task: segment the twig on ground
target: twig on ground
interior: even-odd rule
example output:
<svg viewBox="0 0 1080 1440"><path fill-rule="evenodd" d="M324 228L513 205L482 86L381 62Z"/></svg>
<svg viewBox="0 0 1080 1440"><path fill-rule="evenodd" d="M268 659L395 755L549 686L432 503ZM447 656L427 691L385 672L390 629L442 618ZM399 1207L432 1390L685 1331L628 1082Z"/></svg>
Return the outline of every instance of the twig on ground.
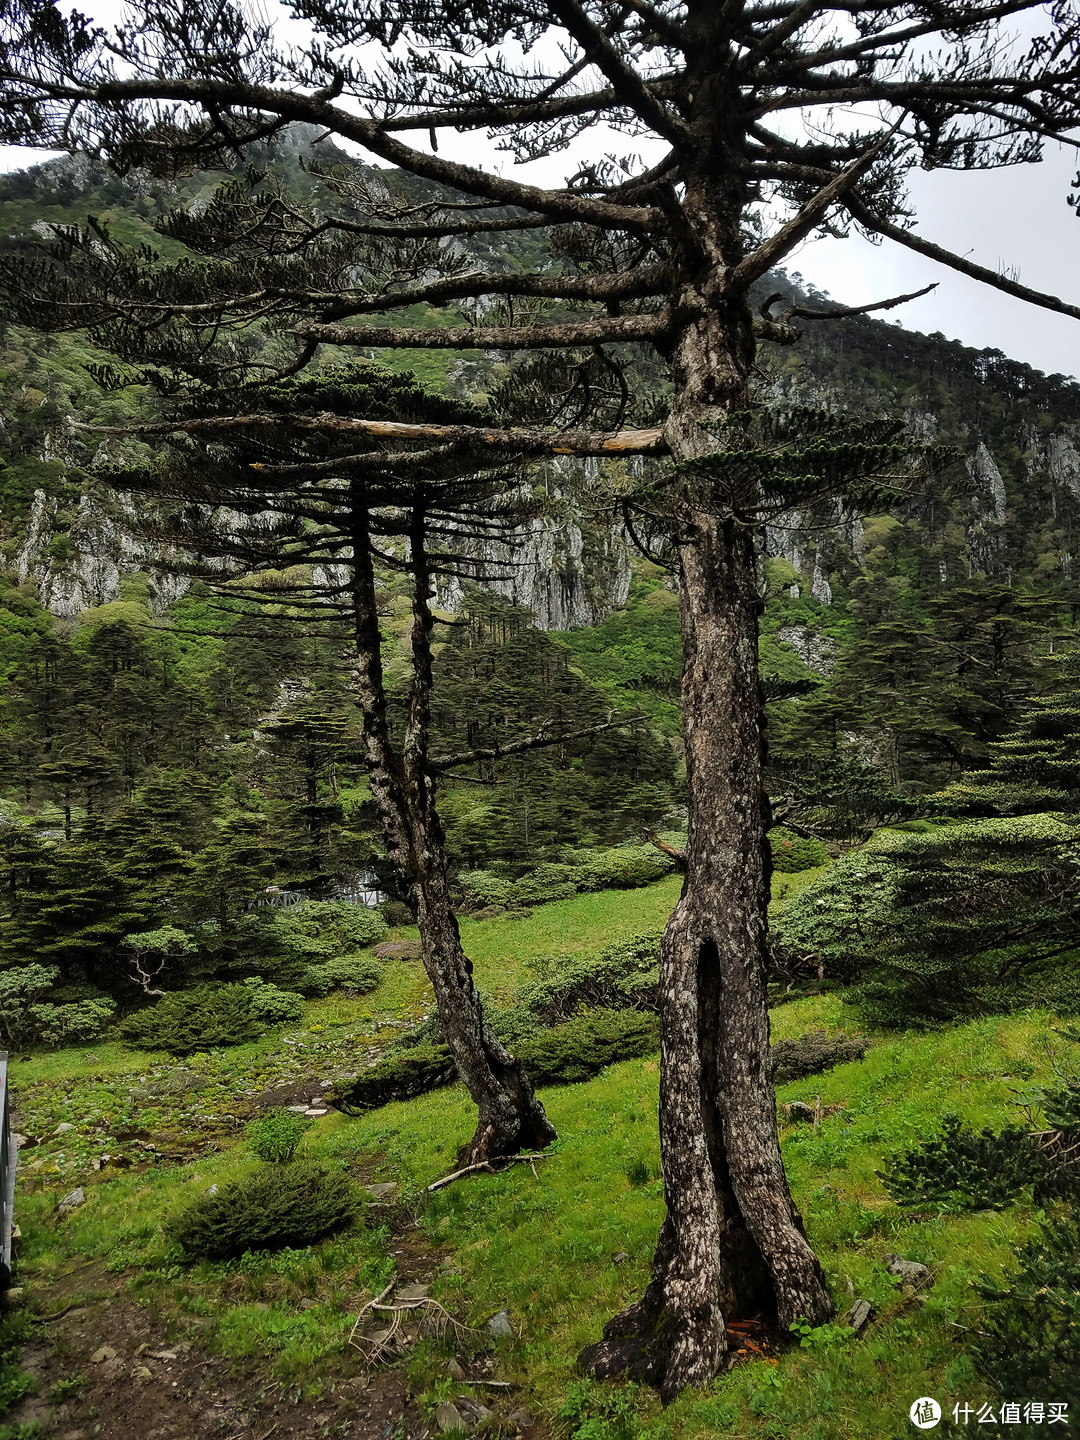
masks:
<svg viewBox="0 0 1080 1440"><path fill-rule="evenodd" d="M382 1303L394 1287L393 1281L378 1297L366 1302L358 1314L349 1337L349 1343L362 1351L369 1365L373 1366L397 1351L405 1349L417 1337L406 1335L401 1316L414 1311L426 1311L425 1318L433 1318L436 1335L440 1336L451 1327L456 1337L471 1333L470 1328L458 1321L437 1301L428 1296L389 1304ZM357 1335L358 1330L370 1311L391 1317L386 1329L372 1336Z"/></svg>
<svg viewBox="0 0 1080 1440"><path fill-rule="evenodd" d="M498 1167L515 1163L529 1163L535 1177L537 1173L533 1161L549 1158L543 1153L530 1154L494 1157L490 1160L469 1165L438 1179L426 1188L429 1193L442 1189L457 1180L473 1174L484 1172L496 1175Z"/></svg>

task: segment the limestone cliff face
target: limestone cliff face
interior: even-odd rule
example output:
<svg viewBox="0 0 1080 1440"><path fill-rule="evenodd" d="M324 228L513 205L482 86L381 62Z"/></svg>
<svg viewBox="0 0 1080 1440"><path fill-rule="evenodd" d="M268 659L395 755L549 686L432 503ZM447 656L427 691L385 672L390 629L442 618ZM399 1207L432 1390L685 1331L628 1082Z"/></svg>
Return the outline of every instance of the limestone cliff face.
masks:
<svg viewBox="0 0 1080 1440"><path fill-rule="evenodd" d="M626 603L631 583L631 550L621 526L586 519L567 502L559 515L537 520L517 531L511 543L492 541L464 547L480 562L478 577L483 585L531 613L539 629L559 631L597 624ZM440 585L438 603L451 611L459 606L464 588L459 580L449 580Z"/></svg>
<svg viewBox="0 0 1080 1440"><path fill-rule="evenodd" d="M20 583L33 582L42 605L58 617L73 620L89 608L118 600L124 578L141 572L149 578L148 600L153 614L163 613L186 592L190 580L172 572L159 547L133 533L137 507L130 497L114 494L102 486L82 495L74 516L43 491L37 490L14 564ZM511 545L491 541L469 547L480 563L483 584L532 613L538 628L560 631L597 623L626 602L631 578L630 548L620 526L593 523L564 505L559 516L538 520L518 531ZM456 610L463 594L460 582L453 580L441 585L437 602L443 608ZM62 427L49 439L43 459L66 459L66 436ZM244 525L243 517L229 515L229 526Z"/></svg>
<svg viewBox="0 0 1080 1440"><path fill-rule="evenodd" d="M161 614L187 591L189 580L162 567L162 554L145 541L132 537L129 523L134 517L134 503L125 497L112 497L108 504L89 494L82 495L75 518L62 529L58 526L58 502L39 490L35 495L25 536L16 554L15 569L20 582L34 581L41 604L58 617L73 620L90 607L114 602L119 598L122 577L142 572L149 577L148 599L152 613Z"/></svg>

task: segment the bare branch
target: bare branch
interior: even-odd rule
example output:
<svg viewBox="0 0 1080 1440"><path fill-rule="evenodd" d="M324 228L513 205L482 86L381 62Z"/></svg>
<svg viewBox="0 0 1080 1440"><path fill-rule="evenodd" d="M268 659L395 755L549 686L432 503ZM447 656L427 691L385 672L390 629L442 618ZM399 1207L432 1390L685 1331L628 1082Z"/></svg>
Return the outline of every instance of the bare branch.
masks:
<svg viewBox="0 0 1080 1440"><path fill-rule="evenodd" d="M555 735L543 731L533 736L504 744L478 748L470 751L432 757L429 766L431 771L438 773L453 767L488 760L496 761L511 755L553 746L593 735L643 719L644 715L631 715L607 720L598 724Z"/></svg>
<svg viewBox="0 0 1080 1440"><path fill-rule="evenodd" d="M883 152L897 131L899 121L888 130L861 156L805 203L797 214L736 267L731 276L732 286L746 288L776 265L804 238L810 233L824 216L830 205L847 194Z"/></svg>
<svg viewBox="0 0 1080 1440"><path fill-rule="evenodd" d="M1080 307L1069 304L1058 297L1031 289L998 273L947 250L873 214L870 209L851 196L846 199L846 206L854 218L867 229L879 234L972 278L1036 306L1080 319Z"/></svg>
<svg viewBox="0 0 1080 1440"><path fill-rule="evenodd" d="M550 9L611 83L616 93L651 128L681 150L691 142L691 134L679 117L669 110L653 95L645 82L623 59L602 30L593 22L577 0L549 0Z"/></svg>
<svg viewBox="0 0 1080 1440"><path fill-rule="evenodd" d="M661 839L651 830L646 830L645 834L648 841L655 847L674 861L677 871L681 873L686 870L686 854L684 850L677 849Z"/></svg>
<svg viewBox="0 0 1080 1440"><path fill-rule="evenodd" d="M791 305L775 318L770 313L773 306L787 297L779 292L771 296L760 306L759 315L770 325L783 325L792 318L819 319L847 318L889 309L923 296L935 290L940 282L933 282L919 290L884 300L860 306L836 306L825 309L813 309L798 305Z"/></svg>

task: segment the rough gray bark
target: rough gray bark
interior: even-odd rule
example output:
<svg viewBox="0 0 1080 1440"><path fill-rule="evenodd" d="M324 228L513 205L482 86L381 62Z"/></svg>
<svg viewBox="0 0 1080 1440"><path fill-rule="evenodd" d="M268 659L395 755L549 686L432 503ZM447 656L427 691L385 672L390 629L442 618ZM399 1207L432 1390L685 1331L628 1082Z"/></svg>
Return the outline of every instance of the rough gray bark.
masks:
<svg viewBox="0 0 1080 1440"><path fill-rule="evenodd" d="M395 754L388 728L373 566L362 493L355 481L357 531L353 541L352 596L358 667L357 701L363 715L366 769L390 858L406 880L421 939L423 964L434 991L442 1030L460 1075L479 1111L476 1133L458 1154L462 1163L474 1163L497 1156L545 1146L557 1135L521 1066L492 1033L464 951L449 894L444 837L435 804L435 774L428 757L432 617L428 602L431 579L424 562L423 515L418 516L412 542L414 573L413 678L405 740L400 758Z"/></svg>
<svg viewBox="0 0 1080 1440"><path fill-rule="evenodd" d="M779 1147L769 1045L766 918L770 876L763 699L758 672L758 620L762 605L754 540L758 493L732 497L698 474L682 484L678 495L680 611L683 648L682 704L690 816L683 890L664 935L661 957L661 1150L667 1209L647 1294L606 1326L603 1340L581 1353L581 1364L598 1377L631 1369L658 1385L665 1399L715 1376L727 1347L725 1319L764 1315L786 1328L799 1319L818 1325L834 1313L824 1279L789 1191ZM693 217L695 265L673 308L683 321L669 357L676 391L664 436L675 459L692 459L715 451L726 416L751 408L749 382L755 347L751 312L730 278L744 257L739 222L746 201L742 167L720 161L726 103L717 92L723 78L703 68L696 82L697 165L688 170L683 214ZM712 54L717 11L700 3L689 8L700 35L692 53Z"/></svg>

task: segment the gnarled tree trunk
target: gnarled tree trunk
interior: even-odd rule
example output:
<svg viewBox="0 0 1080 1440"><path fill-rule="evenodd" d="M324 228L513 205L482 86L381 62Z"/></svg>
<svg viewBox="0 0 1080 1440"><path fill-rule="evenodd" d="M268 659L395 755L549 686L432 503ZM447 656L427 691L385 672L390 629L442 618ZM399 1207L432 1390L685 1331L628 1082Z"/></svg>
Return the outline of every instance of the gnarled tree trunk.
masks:
<svg viewBox="0 0 1080 1440"><path fill-rule="evenodd" d="M432 680L430 640L432 618L429 606L430 579L424 559L424 516L418 515L411 545L414 588L411 685L405 738L399 756L390 738L371 547L362 489L355 485L352 581L352 606L357 652L357 693L363 718L367 774L389 854L408 886L420 933L423 963L434 990L441 1027L461 1077L479 1110L476 1133L458 1154L462 1165L549 1144L557 1135L520 1065L493 1034L472 976L472 965L463 951L448 888L444 836L435 803L435 776L429 764L429 709Z"/></svg>
<svg viewBox="0 0 1080 1440"><path fill-rule="evenodd" d="M442 1030L461 1078L479 1109L478 1124L472 1140L459 1152L462 1165L525 1149L542 1148L556 1138L556 1133L520 1064L493 1034L472 976L472 965L462 949L457 921L448 895L441 827L433 808L429 816L412 826L416 839L413 855L423 857L409 888L421 936L424 967L434 989Z"/></svg>
<svg viewBox="0 0 1080 1440"><path fill-rule="evenodd" d="M754 535L761 501L755 487L734 495L702 470L682 478L676 491L683 670L682 698L690 824L682 894L665 931L661 960L661 1038L660 1137L667 1212L655 1256L653 1278L643 1298L609 1322L602 1341L581 1353L581 1364L601 1378L629 1370L658 1385L665 1399L715 1376L727 1346L725 1320L758 1316L787 1327L800 1318L817 1325L834 1313L823 1275L791 1198L780 1154L770 1059L766 982L769 861L763 703L758 673L758 619L762 604ZM698 217L699 279L679 296L680 326L670 356L677 389L665 434L675 460L694 459L725 447L718 437L728 416L750 408L748 381L755 350L746 301L728 291L728 280L742 253L737 224L743 201L740 176L703 143L701 171L687 187L686 208Z"/></svg>

